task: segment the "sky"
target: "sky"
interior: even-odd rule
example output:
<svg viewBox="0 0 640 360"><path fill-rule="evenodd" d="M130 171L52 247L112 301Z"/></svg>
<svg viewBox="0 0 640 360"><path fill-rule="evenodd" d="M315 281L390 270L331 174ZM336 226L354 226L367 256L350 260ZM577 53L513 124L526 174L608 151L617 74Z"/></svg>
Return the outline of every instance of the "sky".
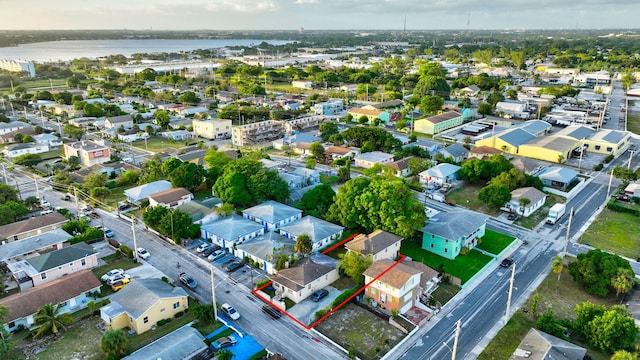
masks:
<svg viewBox="0 0 640 360"><path fill-rule="evenodd" d="M35 0L0 0L1 30L95 29L172 30L297 30L301 28L312 30L402 30L406 19L406 30L463 29L572 29L639 28L637 19L640 9L640 1L635 0L391 0Z"/></svg>

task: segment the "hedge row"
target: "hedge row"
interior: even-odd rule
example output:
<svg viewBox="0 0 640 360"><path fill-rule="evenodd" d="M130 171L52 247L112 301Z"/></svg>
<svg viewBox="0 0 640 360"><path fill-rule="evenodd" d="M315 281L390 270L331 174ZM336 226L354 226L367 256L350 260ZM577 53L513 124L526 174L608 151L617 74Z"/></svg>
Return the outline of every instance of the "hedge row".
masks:
<svg viewBox="0 0 640 360"><path fill-rule="evenodd" d="M638 209L625 206L618 203L615 198L611 198L607 204L607 208L613 211L630 214L636 216L640 217L640 210Z"/></svg>

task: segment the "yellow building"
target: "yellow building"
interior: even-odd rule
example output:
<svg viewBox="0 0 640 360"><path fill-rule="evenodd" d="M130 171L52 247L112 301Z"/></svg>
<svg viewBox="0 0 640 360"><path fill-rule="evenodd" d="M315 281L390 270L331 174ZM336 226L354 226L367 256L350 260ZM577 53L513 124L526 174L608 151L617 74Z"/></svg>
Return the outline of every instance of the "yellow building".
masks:
<svg viewBox="0 0 640 360"><path fill-rule="evenodd" d="M463 115L455 111L450 111L441 114L424 119L417 120L415 121L414 130L421 133L429 134L433 135L463 124Z"/></svg>
<svg viewBox="0 0 640 360"><path fill-rule="evenodd" d="M347 112L352 115L354 120L358 121L360 117L364 115L368 118L369 123L373 122L374 119L379 118L379 117L383 112L375 109L357 108L353 108Z"/></svg>
<svg viewBox="0 0 640 360"><path fill-rule="evenodd" d="M110 329L116 330L126 328L133 330L138 334L148 331L161 320L173 318L179 312L185 312L188 308L188 295L182 287L173 287L159 279L136 279L111 297L111 303L101 308L100 313L102 319Z"/></svg>
<svg viewBox="0 0 640 360"><path fill-rule="evenodd" d="M479 140L475 143L476 147L486 146L503 151L503 152L516 155L519 154L519 150L520 146L535 138L535 136L529 132L519 128L512 128L485 139Z"/></svg>
<svg viewBox="0 0 640 360"><path fill-rule="evenodd" d="M630 132L625 132L605 129L601 129L585 140L586 150L589 152L604 154L610 154L615 156L623 152L628 146L630 142Z"/></svg>
<svg viewBox="0 0 640 360"><path fill-rule="evenodd" d="M231 137L232 133L232 120L217 119L212 120L192 120L193 131L195 135L203 138L210 139L222 139Z"/></svg>
<svg viewBox="0 0 640 360"><path fill-rule="evenodd" d="M566 138L554 136L550 136L546 137L541 137L533 139L524 144L520 145L518 154L527 157L546 161L556 163L563 163L571 156L571 152L581 144L578 141Z"/></svg>

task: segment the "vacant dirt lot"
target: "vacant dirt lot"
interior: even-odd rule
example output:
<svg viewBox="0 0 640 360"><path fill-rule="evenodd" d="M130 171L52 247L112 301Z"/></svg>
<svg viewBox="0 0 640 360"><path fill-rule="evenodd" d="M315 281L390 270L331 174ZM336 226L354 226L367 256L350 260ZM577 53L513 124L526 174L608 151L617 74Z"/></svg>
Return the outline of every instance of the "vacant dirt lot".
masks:
<svg viewBox="0 0 640 360"><path fill-rule="evenodd" d="M402 332L376 316L352 303L350 303L345 306L316 326L315 329L339 344L344 348L351 351L356 351L358 357L362 359L379 359L399 342L405 336Z"/></svg>

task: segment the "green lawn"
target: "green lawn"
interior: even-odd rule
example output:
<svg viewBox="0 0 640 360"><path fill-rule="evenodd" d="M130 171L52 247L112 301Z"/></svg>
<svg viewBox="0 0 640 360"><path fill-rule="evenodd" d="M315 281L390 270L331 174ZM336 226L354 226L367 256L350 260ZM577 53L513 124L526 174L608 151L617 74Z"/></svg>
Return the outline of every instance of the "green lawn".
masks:
<svg viewBox="0 0 640 360"><path fill-rule="evenodd" d="M461 290L458 286L448 283L442 282L438 284L438 288L433 292L432 296L442 305L446 304L450 300Z"/></svg>
<svg viewBox="0 0 640 360"><path fill-rule="evenodd" d="M485 235L482 239L482 242L476 247L492 254L498 255L513 242L516 238L488 229L485 230Z"/></svg>
<svg viewBox="0 0 640 360"><path fill-rule="evenodd" d="M326 184L332 184L338 181L338 177L336 176L329 175L325 174L321 174L320 177L320 179L321 183Z"/></svg>
<svg viewBox="0 0 640 360"><path fill-rule="evenodd" d="M419 261L437 270L442 267L446 273L455 277L460 278L463 284L470 279L481 269L492 260L492 258L472 249L467 255L458 255L455 260L450 260L430 252L421 248L420 243L413 241L403 241L400 252L410 257L415 261Z"/></svg>
<svg viewBox="0 0 640 360"><path fill-rule="evenodd" d="M640 219L630 214L616 212L605 208L578 241L581 243L588 243L597 248L635 259L640 257Z"/></svg>
<svg viewBox="0 0 640 360"><path fill-rule="evenodd" d="M554 315L558 318L576 318L573 310L576 305L585 301L591 302L597 305L603 304L609 307L618 303L613 295L606 298L597 297L586 293L579 284L576 284L566 270L561 275L560 285L556 294L557 275L551 272L536 290L539 294L538 308L536 312L538 316L543 313L549 308L553 309ZM535 323L530 312L525 313L522 309L530 310L530 299L525 302L520 311L516 312L510 320L485 349L478 359L483 360L498 360L507 359L515 350L528 331ZM588 354L595 360L606 360L610 357L596 351L588 350ZM576 342L580 346L585 347L588 345ZM567 341L575 342L574 338Z"/></svg>
<svg viewBox="0 0 640 360"><path fill-rule="evenodd" d="M446 195L447 200L453 200L456 204L472 210L494 216L498 215L501 211L489 207L483 202L478 199L478 194L484 185L480 184L472 185L465 183L462 187L454 189L450 193Z"/></svg>
<svg viewBox="0 0 640 360"><path fill-rule="evenodd" d="M145 141L143 140L136 141L131 143L132 146L137 147L144 150L148 150L154 152L161 152L169 147L178 149L182 148L186 146L184 141L176 141L165 139L152 137L147 140L145 146Z"/></svg>
<svg viewBox="0 0 640 360"><path fill-rule="evenodd" d="M640 134L640 114L633 114L629 113L627 117L627 131L629 131L636 134Z"/></svg>

